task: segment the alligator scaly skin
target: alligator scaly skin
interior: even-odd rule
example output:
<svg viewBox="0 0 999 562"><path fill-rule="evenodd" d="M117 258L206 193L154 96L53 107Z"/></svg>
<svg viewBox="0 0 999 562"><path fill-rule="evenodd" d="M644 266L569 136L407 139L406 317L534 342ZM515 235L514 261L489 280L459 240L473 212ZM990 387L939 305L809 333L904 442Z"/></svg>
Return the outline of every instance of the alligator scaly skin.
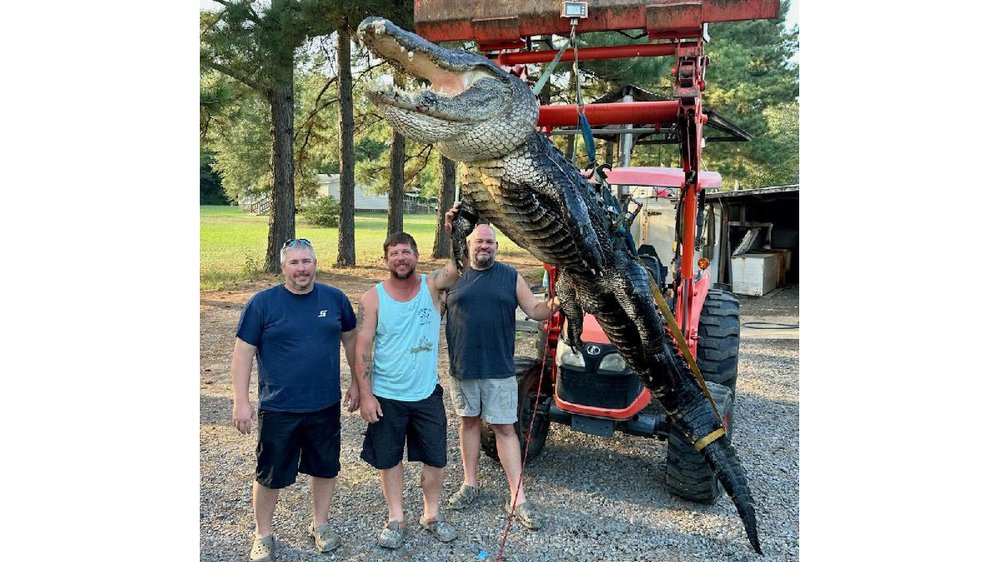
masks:
<svg viewBox="0 0 999 562"><path fill-rule="evenodd" d="M369 87L368 96L396 131L418 142L434 143L445 156L464 163L462 204L452 232L453 255L460 270L467 253L465 239L477 222L489 222L538 259L561 268L556 287L567 321L564 336L578 347L584 311L593 315L632 370L664 407L673 425L692 443L722 426L671 337L655 304L647 271L627 250L624 240L611 234L612 218L595 190L545 136L535 131L538 113L537 101L524 83L481 56L462 51L444 49L381 18L368 18L358 27L358 37L376 54L404 73L430 81L439 92L423 91L412 95L390 87ZM701 450L735 504L753 549L761 554L754 503L742 465L728 437L724 435Z"/></svg>

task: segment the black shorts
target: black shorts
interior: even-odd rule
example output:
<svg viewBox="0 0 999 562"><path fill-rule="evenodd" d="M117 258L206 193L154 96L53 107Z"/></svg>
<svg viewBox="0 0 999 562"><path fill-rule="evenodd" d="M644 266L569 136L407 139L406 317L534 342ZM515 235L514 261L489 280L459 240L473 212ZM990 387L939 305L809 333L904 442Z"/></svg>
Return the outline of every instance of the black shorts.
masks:
<svg viewBox="0 0 999 562"><path fill-rule="evenodd" d="M378 397L383 415L377 423L369 423L363 444L361 458L377 469L381 470L393 468L402 461L404 444L408 448L408 461L421 462L431 467L443 468L446 464L446 442L447 422L442 399L443 390L439 384L428 398L414 402L399 401Z"/></svg>
<svg viewBox="0 0 999 562"><path fill-rule="evenodd" d="M335 478L340 470L341 434L340 401L333 405L317 412L301 413L278 412L259 410L259 430L257 456L256 481L263 486L274 489L282 488L294 483L298 473L324 478Z"/></svg>

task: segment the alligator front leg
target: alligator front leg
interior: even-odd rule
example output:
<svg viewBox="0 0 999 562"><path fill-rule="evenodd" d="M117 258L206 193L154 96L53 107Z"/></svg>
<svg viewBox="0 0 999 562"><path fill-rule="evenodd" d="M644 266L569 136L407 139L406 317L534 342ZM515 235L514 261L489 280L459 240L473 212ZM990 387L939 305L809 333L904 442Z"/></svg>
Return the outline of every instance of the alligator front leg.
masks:
<svg viewBox="0 0 999 562"><path fill-rule="evenodd" d="M452 258L459 273L463 272L465 262L467 262L468 254L466 238L472 231L476 225L478 220L478 215L475 209L463 200L459 205L459 210L455 215L452 222L451 240Z"/></svg>
<svg viewBox="0 0 999 562"><path fill-rule="evenodd" d="M584 314L577 297L576 290L568 276L560 275L556 281L555 291L559 299L562 312L566 319L566 324L563 333L563 338L575 352L582 348L581 337Z"/></svg>

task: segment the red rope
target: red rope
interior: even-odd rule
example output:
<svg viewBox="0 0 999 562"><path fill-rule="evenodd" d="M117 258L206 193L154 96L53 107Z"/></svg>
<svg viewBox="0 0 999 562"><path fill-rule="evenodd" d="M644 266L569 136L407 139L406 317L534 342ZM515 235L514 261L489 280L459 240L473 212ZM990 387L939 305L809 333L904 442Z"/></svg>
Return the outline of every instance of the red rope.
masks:
<svg viewBox="0 0 999 562"><path fill-rule="evenodd" d="M541 389L544 379L546 365L549 352L548 334L551 333L553 324L552 319L548 319L545 342L538 384L535 395L535 399L525 441L520 474L510 507L511 507L500 543L498 553L495 562L502 562L506 543L514 517L515 507L513 504L518 496L521 488L527 460L527 455L530 443L533 433L533 427L541 394Z"/></svg>

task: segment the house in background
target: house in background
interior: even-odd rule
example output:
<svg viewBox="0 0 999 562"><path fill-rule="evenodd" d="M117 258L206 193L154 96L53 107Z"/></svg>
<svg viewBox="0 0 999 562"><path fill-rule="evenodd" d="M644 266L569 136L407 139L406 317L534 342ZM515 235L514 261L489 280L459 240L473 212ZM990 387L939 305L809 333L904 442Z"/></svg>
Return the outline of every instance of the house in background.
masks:
<svg viewBox="0 0 999 562"><path fill-rule="evenodd" d="M367 193L365 187L360 185L355 182L354 193L354 204L355 210L372 210L387 211L388 207L388 198L387 194L377 195ZM340 192L340 174L318 174L319 182L319 195L329 195L339 202Z"/></svg>
<svg viewBox="0 0 999 562"><path fill-rule="evenodd" d="M388 207L388 195L379 195L369 194L364 186L355 183L354 192L354 204L355 210L364 210L387 211ZM322 196L329 195L339 202L340 192L340 174L318 174L319 187L317 195ZM264 193L253 197L244 197L239 200L239 207L244 211L259 214L266 214L269 210L269 194Z"/></svg>
<svg viewBox="0 0 999 562"><path fill-rule="evenodd" d="M368 193L363 186L355 185L354 198L355 210L362 211L368 210L387 211L388 207L388 194L377 195ZM420 195L419 189L404 193L403 208L403 213L437 213L437 198L425 198ZM318 174L320 186L318 195L329 195L339 202L340 187L339 174Z"/></svg>

